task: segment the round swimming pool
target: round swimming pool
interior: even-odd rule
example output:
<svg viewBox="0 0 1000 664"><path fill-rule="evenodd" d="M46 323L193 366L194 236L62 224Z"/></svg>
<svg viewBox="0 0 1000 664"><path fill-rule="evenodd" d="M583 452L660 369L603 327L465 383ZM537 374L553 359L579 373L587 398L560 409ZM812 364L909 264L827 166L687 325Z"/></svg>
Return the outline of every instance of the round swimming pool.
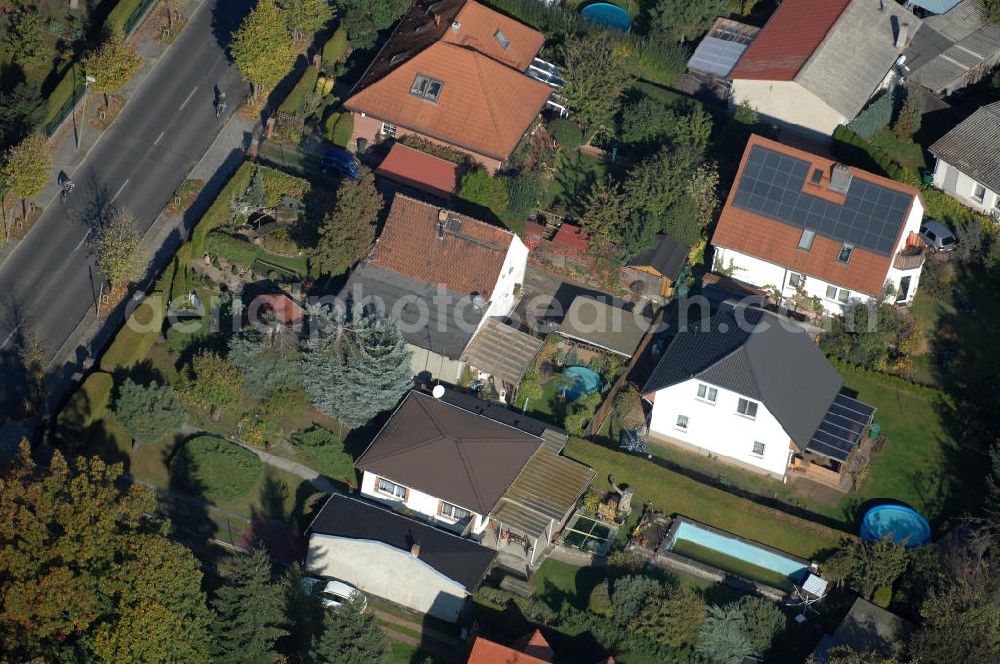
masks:
<svg viewBox="0 0 1000 664"><path fill-rule="evenodd" d="M912 548L929 542L931 534L930 527L925 518L910 508L897 505L880 505L872 508L863 517L860 534L863 539L871 541L877 541L889 535L894 543L899 544L907 548Z"/></svg>
<svg viewBox="0 0 1000 664"><path fill-rule="evenodd" d="M598 2L586 6L581 11L581 16L592 23L627 32L631 29L632 21L628 13L623 9L613 4L605 2Z"/></svg>
<svg viewBox="0 0 1000 664"><path fill-rule="evenodd" d="M587 367L579 366L570 366L565 369L563 373L563 379L559 382L560 389L567 400L574 400L582 396L587 396L595 392L600 388L601 382L600 375Z"/></svg>

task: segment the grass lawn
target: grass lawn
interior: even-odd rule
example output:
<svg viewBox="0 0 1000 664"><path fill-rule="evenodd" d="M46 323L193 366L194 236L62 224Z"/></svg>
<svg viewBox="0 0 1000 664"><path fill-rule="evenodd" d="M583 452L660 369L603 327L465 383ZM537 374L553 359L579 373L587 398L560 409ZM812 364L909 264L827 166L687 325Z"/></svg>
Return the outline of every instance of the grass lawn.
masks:
<svg viewBox="0 0 1000 664"><path fill-rule="evenodd" d="M755 540L801 557L810 558L822 551L836 546L843 533L778 511L764 507L717 489L704 485L684 476L662 468L641 457L627 455L582 439L572 438L566 448L566 455L591 466L597 473L597 482L602 482L613 473L617 481L629 484L635 491L634 505L645 503L667 514L680 514L743 537Z"/></svg>
<svg viewBox="0 0 1000 664"><path fill-rule="evenodd" d="M900 141L890 129L882 129L871 138L871 144L885 152L892 160L907 169L917 172L918 169L926 167L923 150L920 144L913 142Z"/></svg>
<svg viewBox="0 0 1000 664"><path fill-rule="evenodd" d="M678 540L671 551L677 554L750 580L759 582L773 587L790 591L793 585L792 580L785 575L751 564L739 559L702 546L686 540Z"/></svg>
<svg viewBox="0 0 1000 664"><path fill-rule="evenodd" d="M857 391L859 399L878 408L874 421L880 424L889 441L883 451L873 462L870 477L860 494L844 502L844 511L849 512L852 505L864 504L874 500L893 500L905 503L923 514L934 527L940 527L947 518L957 516L976 499L963 477L977 477L981 474L978 468L983 462L981 457L961 447L947 434L933 400L878 382L872 378L856 372L842 371L847 387ZM848 519L859 515L845 514Z"/></svg>

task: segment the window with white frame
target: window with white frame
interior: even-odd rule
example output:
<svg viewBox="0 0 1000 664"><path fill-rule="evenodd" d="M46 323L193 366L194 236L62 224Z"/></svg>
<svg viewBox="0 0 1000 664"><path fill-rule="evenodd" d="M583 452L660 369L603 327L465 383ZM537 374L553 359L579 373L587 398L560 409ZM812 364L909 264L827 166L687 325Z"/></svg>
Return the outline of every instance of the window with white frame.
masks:
<svg viewBox="0 0 1000 664"><path fill-rule="evenodd" d="M755 456L763 457L765 449L765 444L762 442L756 441L753 443L753 447L752 454Z"/></svg>
<svg viewBox="0 0 1000 664"><path fill-rule="evenodd" d="M469 511L452 504L442 501L440 501L439 514L444 517L458 521L471 516Z"/></svg>
<svg viewBox="0 0 1000 664"><path fill-rule="evenodd" d="M396 133L396 126L393 124L383 122L381 132L384 136L395 137Z"/></svg>
<svg viewBox="0 0 1000 664"><path fill-rule="evenodd" d="M981 183L974 183L971 198L979 203L983 203L984 201L986 189Z"/></svg>
<svg viewBox="0 0 1000 664"><path fill-rule="evenodd" d="M377 485L377 491L401 500L405 500L407 493L407 488L383 478L379 478Z"/></svg>
<svg viewBox="0 0 1000 664"><path fill-rule="evenodd" d="M699 384L697 390L697 395L699 399L710 402L714 404L717 398L717 388L712 387L705 384Z"/></svg>
<svg viewBox="0 0 1000 664"><path fill-rule="evenodd" d="M826 288L826 295L827 299L838 301L845 304L849 299L850 294L849 290L836 287L831 285Z"/></svg>
<svg viewBox="0 0 1000 664"><path fill-rule="evenodd" d="M789 276L788 282L790 286L797 289L801 287L802 283L802 275L798 273L792 272Z"/></svg>
<svg viewBox="0 0 1000 664"><path fill-rule="evenodd" d="M753 419L756 417L758 407L757 403L740 397L738 404L737 412L741 415Z"/></svg>
<svg viewBox="0 0 1000 664"><path fill-rule="evenodd" d="M689 420L688 416L684 415L678 415L676 420L675 427L680 430L684 431L688 430Z"/></svg>

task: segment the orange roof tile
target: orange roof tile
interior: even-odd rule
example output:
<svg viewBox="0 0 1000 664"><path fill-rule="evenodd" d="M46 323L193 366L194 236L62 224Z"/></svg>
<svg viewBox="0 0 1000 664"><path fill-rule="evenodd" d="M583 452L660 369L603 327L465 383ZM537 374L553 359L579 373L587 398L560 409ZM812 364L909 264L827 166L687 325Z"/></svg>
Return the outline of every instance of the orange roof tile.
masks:
<svg viewBox="0 0 1000 664"><path fill-rule="evenodd" d="M795 158L810 161L813 167L829 171L835 162L827 158L796 149L753 134L745 149L737 175L722 212L712 239L713 245L742 252L842 287L875 296L881 293L893 259L893 255L882 255L856 246L848 264L837 261L844 242L817 234L810 251L804 251L797 248L803 229L733 206L733 198L751 150L756 144ZM850 171L853 177L919 197L918 191L904 184L852 167ZM905 224L901 218L895 242L898 243Z"/></svg>
<svg viewBox="0 0 1000 664"><path fill-rule="evenodd" d="M551 658L542 659L496 643L481 637L477 637L466 664L548 664L552 662Z"/></svg>
<svg viewBox="0 0 1000 664"><path fill-rule="evenodd" d="M426 153L397 142L392 147L386 157L378 167L376 173L404 183L432 194L447 197L455 191L458 181L458 165L454 163Z"/></svg>
<svg viewBox="0 0 1000 664"><path fill-rule="evenodd" d="M304 310L291 298L283 293L275 294L262 294L255 297L247 311L271 310L274 314L278 321L285 325L291 325L302 321L304 317Z"/></svg>
<svg viewBox="0 0 1000 664"><path fill-rule="evenodd" d="M355 93L343 104L347 109L368 114L381 120L407 128L448 143L500 160L506 159L549 98L551 90L547 85L475 51L451 43L437 42L402 63L379 80ZM443 85L435 103L409 93L418 74L441 81Z"/></svg>
<svg viewBox="0 0 1000 664"><path fill-rule="evenodd" d="M551 662L555 655L553 650L538 628L532 634L526 635L514 643L513 647L522 652Z"/></svg>
<svg viewBox="0 0 1000 664"><path fill-rule="evenodd" d="M563 249L562 253L566 253L570 255L578 255L587 251L589 247L589 243L581 227L566 223L562 223L558 228L552 239L552 243Z"/></svg>
<svg viewBox="0 0 1000 664"><path fill-rule="evenodd" d="M513 236L509 231L493 226L482 221L419 201L401 194L396 194L382 232L374 248L370 261L371 265L390 270L409 278L431 284L439 284L452 291L464 295L478 293L488 300L497 281ZM446 214L444 237L439 237L439 214Z"/></svg>
<svg viewBox="0 0 1000 664"><path fill-rule="evenodd" d="M453 20L460 25L456 29L453 24L444 34L443 41L468 47L520 71L525 71L544 44L545 38L543 34L524 24L473 1L468 0ZM498 38L498 30L508 41L508 45L505 49Z"/></svg>

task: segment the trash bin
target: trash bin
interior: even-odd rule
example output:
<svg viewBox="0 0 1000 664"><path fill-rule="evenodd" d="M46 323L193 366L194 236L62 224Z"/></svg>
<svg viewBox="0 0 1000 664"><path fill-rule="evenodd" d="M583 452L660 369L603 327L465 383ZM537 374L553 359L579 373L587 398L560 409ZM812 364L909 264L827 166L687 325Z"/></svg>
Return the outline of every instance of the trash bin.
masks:
<svg viewBox="0 0 1000 664"><path fill-rule="evenodd" d="M881 429L880 423L872 422L870 429L870 437L874 439L879 437Z"/></svg>

